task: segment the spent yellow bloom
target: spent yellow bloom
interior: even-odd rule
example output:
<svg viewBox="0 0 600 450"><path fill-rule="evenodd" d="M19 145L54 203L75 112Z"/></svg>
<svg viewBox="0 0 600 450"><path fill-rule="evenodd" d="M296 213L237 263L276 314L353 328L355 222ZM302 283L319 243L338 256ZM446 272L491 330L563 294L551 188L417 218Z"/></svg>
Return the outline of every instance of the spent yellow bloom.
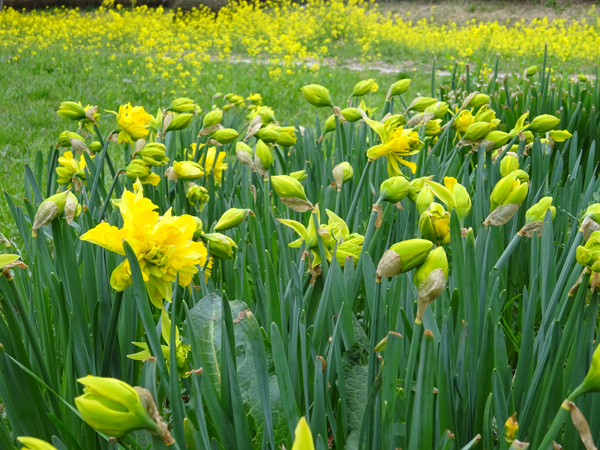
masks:
<svg viewBox="0 0 600 450"><path fill-rule="evenodd" d="M119 143L126 143L133 144L138 140L146 137L149 132L149 126L152 116L146 112L144 108L140 106L133 107L130 102L126 105L121 105L118 112L109 111L117 116L116 119L119 132L118 139Z"/></svg>
<svg viewBox="0 0 600 450"><path fill-rule="evenodd" d="M207 256L206 249L203 243L191 241L197 226L194 220L190 215L173 216L170 208L161 218L156 210L159 208L143 196L143 189L138 189L136 193L125 190L118 205L123 221L123 228L118 228L104 222L82 235L80 239L100 246L121 255L125 254L123 244L126 240L131 246L139 262L145 284L151 301L158 307L162 307L162 299L171 300L172 284L179 272L179 284L186 287L191 283L193 275L198 272L197 265L204 266ZM118 291L122 291L132 283L131 272L128 260L126 258L111 274L111 286Z"/></svg>

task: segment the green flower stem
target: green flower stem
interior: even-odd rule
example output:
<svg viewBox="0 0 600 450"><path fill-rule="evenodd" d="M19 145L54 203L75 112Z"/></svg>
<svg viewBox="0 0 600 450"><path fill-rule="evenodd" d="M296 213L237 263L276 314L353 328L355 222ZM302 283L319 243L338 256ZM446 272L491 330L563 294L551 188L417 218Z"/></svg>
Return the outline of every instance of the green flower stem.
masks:
<svg viewBox="0 0 600 450"><path fill-rule="evenodd" d="M363 184L370 166L371 162L369 159L366 164L355 192L346 221L345 221L349 228L352 228L352 221L353 217L361 190Z"/></svg>
<svg viewBox="0 0 600 450"><path fill-rule="evenodd" d="M358 260L356 270L356 274L354 282L354 299L358 294L358 292L361 285L362 278L363 262L363 256L367 249L371 241L373 234L377 217L378 212L374 209L371 213L368 224L360 254ZM375 205L379 205L381 202L380 198Z"/></svg>
<svg viewBox="0 0 600 450"><path fill-rule="evenodd" d="M266 178L264 181L263 190L264 208L265 218L264 224L265 232L265 249L270 249L270 242L271 238L270 234L270 214L271 216L270 207L270 199L269 195L270 183L270 179Z"/></svg>
<svg viewBox="0 0 600 450"><path fill-rule="evenodd" d="M406 399L406 404L410 406L410 401L412 394L412 387L413 375L420 343L422 324L415 324L413 330L411 343L409 352L409 356L406 370L404 378L404 388Z"/></svg>
<svg viewBox="0 0 600 450"><path fill-rule="evenodd" d="M106 335L107 339L105 344L100 376L106 377L110 376L109 372L109 368L113 352L114 343L117 332L117 325L123 297L123 291L117 291L112 306Z"/></svg>
<svg viewBox="0 0 600 450"><path fill-rule="evenodd" d="M500 270L502 269L516 248L522 237L518 234L515 235L510 242L501 256L498 260L494 267L495 269Z"/></svg>
<svg viewBox="0 0 600 450"><path fill-rule="evenodd" d="M540 450L547 450L553 448L553 441L560 431L562 427L564 422L568 417L570 411L564 409L560 407L549 429L539 447L536 447Z"/></svg>

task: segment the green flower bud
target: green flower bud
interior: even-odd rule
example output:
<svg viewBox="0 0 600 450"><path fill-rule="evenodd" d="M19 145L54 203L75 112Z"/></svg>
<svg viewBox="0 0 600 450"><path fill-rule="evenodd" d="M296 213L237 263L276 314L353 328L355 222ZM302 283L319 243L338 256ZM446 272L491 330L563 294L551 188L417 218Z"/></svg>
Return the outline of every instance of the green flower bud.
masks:
<svg viewBox="0 0 600 450"><path fill-rule="evenodd" d="M584 246L578 246L576 250L576 259L579 264L587 267L596 272L600 272L600 231L594 231L590 236Z"/></svg>
<svg viewBox="0 0 600 450"><path fill-rule="evenodd" d="M239 135L237 131L233 129L229 128L224 128L226 129L221 129L214 132L211 137L215 140L221 144L227 144L232 142L236 140Z"/></svg>
<svg viewBox="0 0 600 450"><path fill-rule="evenodd" d="M68 131L64 131L59 135L58 144L61 147L71 147L72 145L71 139L72 140L77 140L82 142L83 144L84 140L85 139L78 134L73 132Z"/></svg>
<svg viewBox="0 0 600 450"><path fill-rule="evenodd" d="M387 118L383 123L391 127L394 125L398 125L398 126L406 124L404 116L400 114L396 114Z"/></svg>
<svg viewBox="0 0 600 450"><path fill-rule="evenodd" d="M463 219L468 215L471 210L472 204L471 199L465 187L458 183L456 179L452 177L444 177L444 183L445 187L451 192L454 197L456 211L459 218Z"/></svg>
<svg viewBox="0 0 600 450"><path fill-rule="evenodd" d="M302 200L307 200L306 194L302 185L298 180L290 176L284 175L270 177L274 191L282 198L298 198Z"/></svg>
<svg viewBox="0 0 600 450"><path fill-rule="evenodd" d="M489 141L494 143L493 149L497 149L506 144L510 138L510 134L497 130L491 131L485 135L484 140ZM485 123L484 121L479 123Z"/></svg>
<svg viewBox="0 0 600 450"><path fill-rule="evenodd" d="M502 178L496 185L492 191L490 198L491 203L490 207L490 211L494 211L498 206L508 204L522 204L526 197L528 190L528 182L522 182L518 177L518 171L515 171Z"/></svg>
<svg viewBox="0 0 600 450"><path fill-rule="evenodd" d="M87 424L99 432L109 436L122 437L135 430L145 429L154 433L158 432L158 424L149 414L143 404L138 391L122 381L116 379L88 376L77 381L85 386L83 395L75 398L76 407Z"/></svg>
<svg viewBox="0 0 600 450"><path fill-rule="evenodd" d="M271 123L276 122L276 120L273 109L269 107L265 106L259 108L258 114L261 118L263 124L267 124Z"/></svg>
<svg viewBox="0 0 600 450"><path fill-rule="evenodd" d="M208 245L210 256L220 259L227 260L233 259L233 247L237 247L234 241L230 238L222 234L218 233L211 233L207 234L203 234L199 237Z"/></svg>
<svg viewBox="0 0 600 450"><path fill-rule="evenodd" d="M426 177L422 177L414 179L410 182L410 188L408 194L409 199L414 202L417 202L417 197L425 185L425 183L433 178L433 176Z"/></svg>
<svg viewBox="0 0 600 450"><path fill-rule="evenodd" d="M551 205L552 201L553 201L552 197L544 197L537 203L527 210L525 217L526 219L526 223L529 223L537 221L543 221L547 211L550 209L551 213L552 219L554 219L556 212L556 208Z"/></svg>
<svg viewBox="0 0 600 450"><path fill-rule="evenodd" d="M166 155L166 149L165 145L161 143L154 142L145 145L142 149L134 153L134 158L139 158L143 161L149 165L154 166L161 166L166 164L169 162L169 158Z"/></svg>
<svg viewBox="0 0 600 450"><path fill-rule="evenodd" d="M57 450L57 448L44 441L36 438L30 437L18 437L17 440L25 446L21 450Z"/></svg>
<svg viewBox="0 0 600 450"><path fill-rule="evenodd" d="M65 191L51 196L49 197L41 203L34 217L32 228L32 237L37 237L37 230L43 226L49 224L63 212L67 201L69 191Z"/></svg>
<svg viewBox="0 0 600 450"><path fill-rule="evenodd" d="M529 130L535 133L545 133L553 129L560 123L560 119L552 115L545 114L538 116L530 123Z"/></svg>
<svg viewBox="0 0 600 450"><path fill-rule="evenodd" d="M255 137L261 140L266 143L271 143L275 142L279 139L279 135L276 129L271 127L265 127L260 129L255 133Z"/></svg>
<svg viewBox="0 0 600 450"><path fill-rule="evenodd" d="M495 112L494 110L490 108L487 105L480 108L474 119L475 122L485 122L490 123L493 121L492 120L496 119Z"/></svg>
<svg viewBox="0 0 600 450"><path fill-rule="evenodd" d="M391 277L401 273L408 272L422 264L425 261L433 246L433 243L424 239L411 239L392 245L388 251L386 251L379 264L377 270L378 278Z"/></svg>
<svg viewBox="0 0 600 450"><path fill-rule="evenodd" d="M252 148L242 141L238 141L236 144L236 155L238 159L241 163L250 167L254 166L252 159L253 157L253 153Z"/></svg>
<svg viewBox="0 0 600 450"><path fill-rule="evenodd" d="M551 139L556 142L563 142L568 139L572 138L572 134L570 133L566 130L551 130L549 134Z"/></svg>
<svg viewBox="0 0 600 450"><path fill-rule="evenodd" d="M187 189L186 196L187 200L191 205L195 206L197 205L199 211L202 211L204 206L208 202L210 198L207 189L202 186L199 186L192 182L190 182Z"/></svg>
<svg viewBox="0 0 600 450"><path fill-rule="evenodd" d="M411 81L410 79L404 79L396 82L391 85L390 88L388 96L389 97L400 95L406 92L409 88Z"/></svg>
<svg viewBox="0 0 600 450"><path fill-rule="evenodd" d="M523 132L523 136L524 135L526 139L526 143L528 144L532 143L535 138L532 132L528 130L527 130ZM518 149L518 146L517 147Z"/></svg>
<svg viewBox="0 0 600 450"><path fill-rule="evenodd" d="M525 72L527 77L529 77L533 76L537 73L538 67L539 66L535 65L527 68Z"/></svg>
<svg viewBox="0 0 600 450"><path fill-rule="evenodd" d="M280 127L276 130L279 138L274 142L283 147L289 147L293 146L296 142L297 138L295 134L295 127Z"/></svg>
<svg viewBox="0 0 600 450"><path fill-rule="evenodd" d="M380 196L381 200L396 204L406 197L409 191L411 185L404 177L400 176L395 176L397 177L392 177L384 181L380 186Z"/></svg>
<svg viewBox="0 0 600 450"><path fill-rule="evenodd" d="M203 233L203 225L202 221L199 217L195 216L192 216L196 225L196 229L193 235L193 240L198 240Z"/></svg>
<svg viewBox="0 0 600 450"><path fill-rule="evenodd" d="M218 124L222 121L223 113L223 111L219 109L216 109L209 112L204 116L202 125L204 129Z"/></svg>
<svg viewBox="0 0 600 450"><path fill-rule="evenodd" d="M422 282L426 280L429 275L433 270L442 269L445 276L448 277L448 262L446 253L441 246L434 249L430 252L425 260L415 271L413 278L414 284L418 287Z"/></svg>
<svg viewBox="0 0 600 450"><path fill-rule="evenodd" d="M294 178L300 182L307 178L307 175L305 170L302 170L298 171L290 173L290 175L293 179Z"/></svg>
<svg viewBox="0 0 600 450"><path fill-rule="evenodd" d="M358 97L363 96L371 92L376 92L378 88L374 78L369 79L360 81L354 87L351 97Z"/></svg>
<svg viewBox="0 0 600 450"><path fill-rule="evenodd" d="M444 210L443 206L434 202L420 215L419 226L423 237L434 243L442 244L450 242L450 214Z"/></svg>
<svg viewBox="0 0 600 450"><path fill-rule="evenodd" d="M301 88L300 89L306 101L314 106L319 107L333 107L334 105L329 92L325 87L315 84L311 84L313 85L308 85Z"/></svg>
<svg viewBox="0 0 600 450"><path fill-rule="evenodd" d="M586 211L584 218L589 218L595 221L595 222L600 223L600 203L596 203L589 206Z"/></svg>
<svg viewBox="0 0 600 450"><path fill-rule="evenodd" d="M439 102L439 101L425 109L425 113L429 113L434 114L435 119L440 119L444 117L450 108L446 102Z"/></svg>
<svg viewBox="0 0 600 450"><path fill-rule="evenodd" d="M103 144L97 141L93 141L89 146L89 150L93 153L97 153L100 152L103 148Z"/></svg>
<svg viewBox="0 0 600 450"><path fill-rule="evenodd" d="M420 215L429 207L434 200L434 196L433 192L429 186L424 186L419 193L416 199L416 203L417 209Z"/></svg>
<svg viewBox="0 0 600 450"><path fill-rule="evenodd" d="M351 180L353 176L353 169L349 162L345 161L335 166L332 172L338 191L340 191L342 184Z"/></svg>
<svg viewBox="0 0 600 450"><path fill-rule="evenodd" d="M249 214L254 216L254 213L249 209L243 209L231 208L223 214L217 223L214 228L215 231L224 231L235 227L239 225Z"/></svg>
<svg viewBox="0 0 600 450"><path fill-rule="evenodd" d="M578 397L587 393L596 392L600 392L600 346L597 346L592 358L592 362L589 370L583 381L573 392L569 397L572 402Z"/></svg>
<svg viewBox="0 0 600 450"><path fill-rule="evenodd" d="M324 135L335 130L335 115L330 115L326 120L324 126L325 124L324 132L323 130L323 135Z"/></svg>
<svg viewBox="0 0 600 450"><path fill-rule="evenodd" d="M80 215L82 208L77 198L72 192L68 191L68 194L64 209L65 217L69 225L70 225L73 220Z"/></svg>
<svg viewBox="0 0 600 450"><path fill-rule="evenodd" d="M506 177L510 173L517 171L519 167L518 155L512 152L508 152L503 158L500 162L500 173L502 177Z"/></svg>
<svg viewBox="0 0 600 450"><path fill-rule="evenodd" d="M273 156L270 149L263 141L259 139L256 144L255 152L254 163L257 167L257 170L265 176L273 162Z"/></svg>
<svg viewBox="0 0 600 450"><path fill-rule="evenodd" d="M197 106L194 101L188 98L179 98L174 100L170 106L165 111L171 111L175 113L180 113L193 112Z"/></svg>
<svg viewBox="0 0 600 450"><path fill-rule="evenodd" d="M489 103L490 99L488 95L480 93L478 93L471 99L468 105L469 107L474 108L478 108Z"/></svg>
<svg viewBox="0 0 600 450"><path fill-rule="evenodd" d="M589 81L589 80L588 76L582 73L579 73L577 76L578 81L584 82L584 83Z"/></svg>
<svg viewBox="0 0 600 450"><path fill-rule="evenodd" d="M359 110L358 108L346 108L340 111L345 120L349 122L355 122L361 119L362 119L362 115ZM332 116L330 117L334 117L336 116Z"/></svg>
<svg viewBox="0 0 600 450"><path fill-rule="evenodd" d="M204 175L204 170L202 166L198 163L191 161L181 161L183 162L174 161L172 167L168 168L165 172L165 176L171 181L184 180L194 180L199 178Z"/></svg>
<svg viewBox="0 0 600 450"><path fill-rule="evenodd" d="M61 102L60 107L57 113L60 117L77 121L86 119L86 115L85 110L81 104L73 102L67 101L69 102Z"/></svg>
<svg viewBox="0 0 600 450"><path fill-rule="evenodd" d="M484 139L489 132L490 128L490 124L485 122L475 122L468 127L463 137L463 140L468 141L473 141L475 142Z"/></svg>
<svg viewBox="0 0 600 450"><path fill-rule="evenodd" d="M191 123L194 114L186 113L182 113L180 114L176 114L171 121L165 132L182 130L188 127Z"/></svg>
<svg viewBox="0 0 600 450"><path fill-rule="evenodd" d="M425 109L438 102L438 100L434 98L428 97L418 97L412 101L407 110L408 111L412 110L420 112L423 112Z"/></svg>

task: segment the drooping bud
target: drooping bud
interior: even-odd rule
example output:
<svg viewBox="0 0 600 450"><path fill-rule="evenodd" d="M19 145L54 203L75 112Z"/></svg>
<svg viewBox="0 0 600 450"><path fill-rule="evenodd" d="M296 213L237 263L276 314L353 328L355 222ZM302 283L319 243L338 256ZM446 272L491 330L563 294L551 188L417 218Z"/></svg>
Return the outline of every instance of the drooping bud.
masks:
<svg viewBox="0 0 600 450"><path fill-rule="evenodd" d="M415 324L421 324L424 315L429 304L442 294L445 288L448 269L447 257L442 247L438 247L430 252L426 260L416 269L414 279L418 288L417 313L415 320Z"/></svg>
<svg viewBox="0 0 600 450"><path fill-rule="evenodd" d="M392 84L389 89L387 97L388 101L391 97L395 96L400 95L406 92L409 88L411 81L410 79L402 79Z"/></svg>
<svg viewBox="0 0 600 450"><path fill-rule="evenodd" d="M172 102L170 106L165 111L171 111L175 113L182 113L193 112L197 106L194 101L188 98L178 98Z"/></svg>
<svg viewBox="0 0 600 450"><path fill-rule="evenodd" d="M205 128L206 128L214 126L218 124L222 121L223 113L223 111L219 109L216 109L209 112L204 116L202 125L204 129Z"/></svg>
<svg viewBox="0 0 600 450"><path fill-rule="evenodd" d="M142 184L150 184L156 186L160 182L160 178L157 174L153 173L149 164L140 159L133 159L129 165L125 168L125 172L128 177L133 180L137 180L139 178Z"/></svg>
<svg viewBox="0 0 600 450"><path fill-rule="evenodd" d="M468 105L469 107L474 108L478 108L489 103L490 99L488 95L480 93L478 93L473 96Z"/></svg>
<svg viewBox="0 0 600 450"><path fill-rule="evenodd" d="M182 113L174 115L167 128L165 132L182 130L188 127L191 123L194 114L186 113Z"/></svg>
<svg viewBox="0 0 600 450"><path fill-rule="evenodd" d="M76 197L73 193L69 191L68 194L64 209L66 221L70 225L74 218L78 217L81 212L82 208L78 201Z"/></svg>
<svg viewBox="0 0 600 450"><path fill-rule="evenodd" d="M295 133L295 127L280 127L276 130L278 138L275 143L283 147L290 147L296 144L297 140Z"/></svg>
<svg viewBox="0 0 600 450"><path fill-rule="evenodd" d="M342 188L343 183L347 182L351 180L353 176L353 169L349 162L345 161L335 166L332 172L338 191L341 191L341 186Z"/></svg>
<svg viewBox="0 0 600 450"><path fill-rule="evenodd" d="M519 176L521 171L519 170L509 174L498 181L498 182L492 191L490 198L491 203L490 207L490 211L494 211L499 206L509 204L522 204L526 197L528 192L528 182L522 182Z"/></svg>
<svg viewBox="0 0 600 450"><path fill-rule="evenodd" d="M43 226L49 224L63 212L66 204L69 191L65 191L51 196L49 197L41 203L35 215L32 227L32 237L37 237L37 230Z"/></svg>
<svg viewBox="0 0 600 450"><path fill-rule="evenodd" d="M225 260L229 260L233 259L233 247L237 247L234 241L230 238L220 233L210 233L206 234L201 234L200 237L204 242L208 244L209 251L211 256L216 258Z"/></svg>
<svg viewBox="0 0 600 450"><path fill-rule="evenodd" d="M269 176L268 175L268 171L273 162L273 156L269 147L263 141L259 139L256 143L255 153L254 160L254 164L258 172L265 177Z"/></svg>
<svg viewBox="0 0 600 450"><path fill-rule="evenodd" d="M431 272L437 269L441 269L447 278L448 272L448 262L446 254L443 247L439 246L434 249L430 252L425 260L415 271L413 278L414 283L417 287L424 281L425 281Z"/></svg>
<svg viewBox="0 0 600 450"><path fill-rule="evenodd" d="M600 392L600 346L597 346L592 358L592 362L589 370L583 381L573 392L569 397L569 400L574 401L578 397L587 393L594 392Z"/></svg>
<svg viewBox="0 0 600 450"><path fill-rule="evenodd" d="M415 110L413 111L423 112L427 108L432 105L438 102L438 100L434 98L430 97L416 97L411 103L408 107L407 111Z"/></svg>
<svg viewBox="0 0 600 450"><path fill-rule="evenodd" d="M226 128L215 131L211 136L214 140L223 145L230 143L236 140L239 135L237 131L233 129L229 128Z"/></svg>
<svg viewBox="0 0 600 450"><path fill-rule="evenodd" d="M103 145L99 142L97 141L95 141L91 143L88 148L89 148L90 152L94 153L98 153L99 152L103 149Z"/></svg>
<svg viewBox="0 0 600 450"><path fill-rule="evenodd" d="M304 188L300 182L296 179L290 176L286 175L280 175L271 177L271 181L273 186L274 191L282 198L297 198L303 200L307 200Z"/></svg>
<svg viewBox="0 0 600 450"><path fill-rule="evenodd" d="M35 438L31 437L18 437L17 440L25 446L21 450L58 450L54 446L40 439Z"/></svg>
<svg viewBox="0 0 600 450"><path fill-rule="evenodd" d="M392 177L384 181L380 186L380 200L385 201L395 204L399 202L406 197L409 191L411 185L405 178L401 176Z"/></svg>
<svg viewBox="0 0 600 450"><path fill-rule="evenodd" d="M525 75L528 77L534 76L537 72L538 68L538 66L536 65L528 67L525 71Z"/></svg>
<svg viewBox="0 0 600 450"><path fill-rule="evenodd" d="M579 264L583 266L586 266L594 272L600 272L600 231L594 231L586 242L584 246L578 246L576 250L576 259Z"/></svg>
<svg viewBox="0 0 600 450"><path fill-rule="evenodd" d="M249 209L243 209L231 208L223 214L217 223L214 228L215 231L224 231L233 228L237 226L249 215L254 216L254 213Z"/></svg>
<svg viewBox="0 0 600 450"><path fill-rule="evenodd" d="M481 140L485 138L488 134L490 130L490 124L485 122L476 122L468 126L463 137L463 141L469 141L476 142Z"/></svg>
<svg viewBox="0 0 600 450"><path fill-rule="evenodd" d="M425 113L429 113L434 115L434 118L439 119L443 118L446 114L448 112L449 108L448 104L445 102L439 102L439 101L425 109Z"/></svg>
<svg viewBox="0 0 600 450"><path fill-rule="evenodd" d="M549 132L549 134L551 139L556 142L563 142L568 139L572 138L572 134L566 130L553 130Z"/></svg>
<svg viewBox="0 0 600 450"><path fill-rule="evenodd" d="M420 216L425 211L434 200L434 196L433 192L429 186L425 185L421 190L418 195L416 199L416 204L417 210Z"/></svg>
<svg viewBox="0 0 600 450"><path fill-rule="evenodd" d="M84 138L78 134L74 132L68 131L64 131L59 135L58 144L61 147L72 147L73 145L72 141L78 141L84 144ZM76 150L80 150L80 148L76 148Z"/></svg>
<svg viewBox="0 0 600 450"><path fill-rule="evenodd" d="M533 120L528 128L531 131L535 133L546 133L554 128L560 123L560 119L552 115L546 114L538 116Z"/></svg>
<svg viewBox="0 0 600 450"><path fill-rule="evenodd" d="M352 92L351 97L360 97L365 95L371 92L377 92L378 86L373 77L369 79L360 81L354 87Z"/></svg>
<svg viewBox="0 0 600 450"><path fill-rule="evenodd" d="M315 84L307 85L301 88L300 89L306 101L314 106L319 107L333 107L334 105L329 92L325 87Z"/></svg>
<svg viewBox="0 0 600 450"><path fill-rule="evenodd" d="M490 144L486 146L486 151L488 151L499 148L506 144L510 138L509 134L498 130L491 131L484 136L484 144Z"/></svg>
<svg viewBox="0 0 600 450"><path fill-rule="evenodd" d="M500 173L502 177L506 177L509 174L518 170L519 166L518 155L512 152L507 152L507 153L500 162Z"/></svg>
<svg viewBox="0 0 600 450"><path fill-rule="evenodd" d="M358 108L354 108L351 107L341 110L341 113L345 120L349 122L355 122L361 119L362 119L362 115L359 110ZM336 116L331 116L334 117Z"/></svg>
<svg viewBox="0 0 600 450"><path fill-rule="evenodd" d="M274 127L268 126L259 129L255 134L256 137L266 143L274 143L279 139L279 135L277 131Z"/></svg>
<svg viewBox="0 0 600 450"><path fill-rule="evenodd" d="M411 239L393 245L386 251L381 259L377 268L377 276L379 280L385 277L392 277L398 274L407 272L418 266L424 262L433 247L433 242L423 239Z"/></svg>
<svg viewBox="0 0 600 450"><path fill-rule="evenodd" d="M174 161L172 167L168 168L165 172L165 177L172 181L177 181L178 179L185 180L194 180L199 178L204 175L204 170L200 164L192 161L181 161L183 162Z"/></svg>
<svg viewBox="0 0 600 450"><path fill-rule="evenodd" d="M525 217L526 223L530 223L538 221L543 221L547 212L550 208L552 219L554 219L556 212L556 208L551 205L553 200L552 197L544 197L537 203L527 210Z"/></svg>
<svg viewBox="0 0 600 450"><path fill-rule="evenodd" d="M414 179L410 182L410 186L408 196L411 201L416 202L418 195L424 187L426 182L433 178L433 176L429 176L427 177L422 177Z"/></svg>
<svg viewBox="0 0 600 450"><path fill-rule="evenodd" d="M166 155L166 149L165 145L161 143L154 142L145 145L141 150L135 152L133 156L136 158L139 158L146 163L152 166L161 166L166 164L169 162L169 158Z"/></svg>

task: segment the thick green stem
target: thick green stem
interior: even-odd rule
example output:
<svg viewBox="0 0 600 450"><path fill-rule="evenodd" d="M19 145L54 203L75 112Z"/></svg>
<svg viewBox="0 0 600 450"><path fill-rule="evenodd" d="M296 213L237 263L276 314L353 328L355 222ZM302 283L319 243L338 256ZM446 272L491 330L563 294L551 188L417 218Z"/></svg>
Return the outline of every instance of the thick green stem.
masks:
<svg viewBox="0 0 600 450"><path fill-rule="evenodd" d="M114 343L117 332L117 325L123 297L123 291L117 291L115 297L110 314L108 327L107 330L107 338L105 346L101 369L101 376L105 377L109 376L109 367L113 352Z"/></svg>
<svg viewBox="0 0 600 450"><path fill-rule="evenodd" d="M557 436L561 429L565 420L568 418L569 412L561 407L557 413L550 427L543 440L538 448L540 450L547 450L553 448L553 442L555 437Z"/></svg>
<svg viewBox="0 0 600 450"><path fill-rule="evenodd" d="M346 220L346 224L352 229L352 221L353 217L359 197L360 197L361 189L369 169L371 162L370 159L366 164L355 192Z"/></svg>

